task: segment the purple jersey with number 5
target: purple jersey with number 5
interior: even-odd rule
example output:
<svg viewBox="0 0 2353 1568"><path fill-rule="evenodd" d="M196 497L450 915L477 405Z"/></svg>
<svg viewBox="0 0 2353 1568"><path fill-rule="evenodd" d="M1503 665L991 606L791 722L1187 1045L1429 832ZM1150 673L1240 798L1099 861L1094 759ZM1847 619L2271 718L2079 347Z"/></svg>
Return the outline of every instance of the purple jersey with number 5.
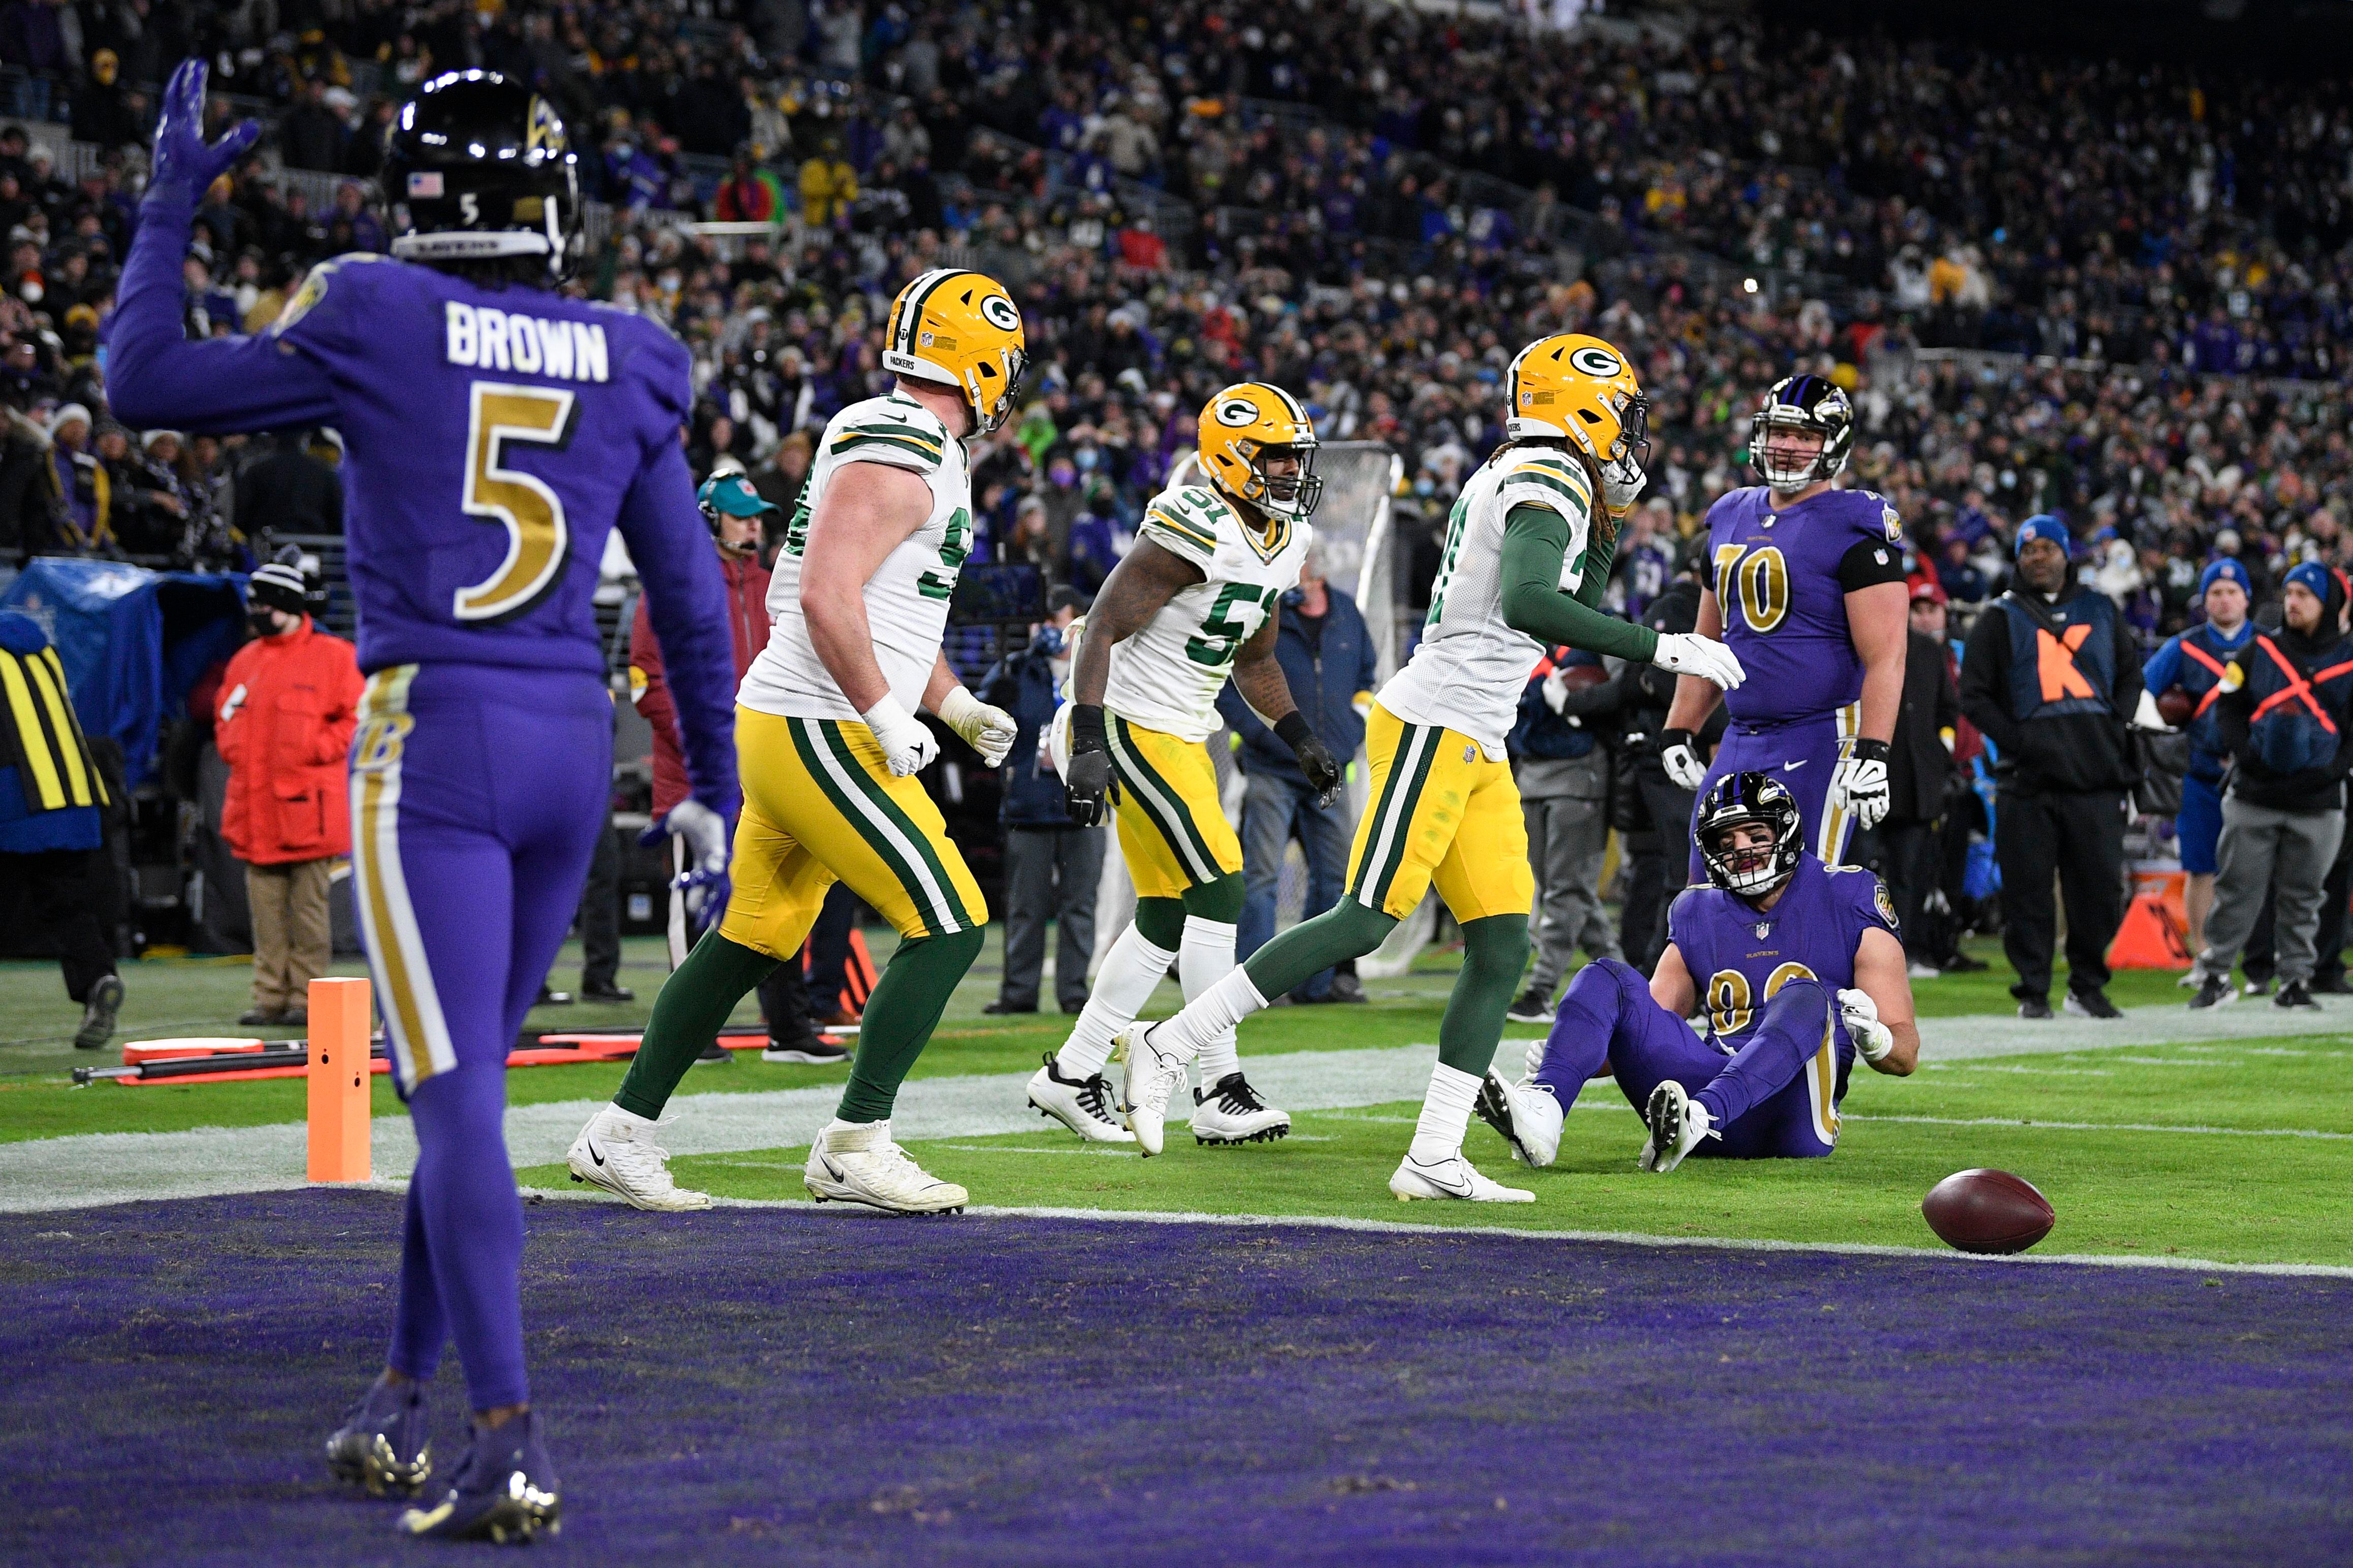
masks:
<svg viewBox="0 0 2353 1568"><path fill-rule="evenodd" d="M1866 931L1873 928L1897 934L1893 903L1876 875L1863 868L1829 867L1807 853L1772 910L1761 913L1748 901L1711 885L1690 888L1678 896L1670 911L1670 940L1680 952L1711 1018L1718 1046L1729 1053L1745 1043L1770 996L1791 978L1812 977L1831 993L1854 986L1854 955ZM1834 1034L1841 1068L1852 1055L1842 1024Z"/></svg>
<svg viewBox="0 0 2353 1568"><path fill-rule="evenodd" d="M1786 510L1776 510L1771 489L1759 486L1730 491L1711 507L1707 519L1712 563L1710 577L1723 617L1725 640L1742 664L1747 679L1724 699L1732 719L1746 725L1775 723L1827 714L1860 698L1863 672L1846 614L1845 594L1871 584L1903 580L1903 531L1899 515L1884 498L1865 489L1831 489Z"/></svg>
<svg viewBox="0 0 2353 1568"><path fill-rule="evenodd" d="M185 342L180 322L182 214L150 204L157 232L134 243L110 330L110 388L118 414L135 424L226 431L334 426L346 442L347 569L357 606L357 650L364 671L439 663L572 671L601 679L607 668L593 606L608 534L624 534L662 643L699 797L723 810L733 803L733 658L716 562L678 442L691 400L687 350L657 322L527 286L488 287L425 266L359 254L316 267L274 325L254 337Z"/></svg>

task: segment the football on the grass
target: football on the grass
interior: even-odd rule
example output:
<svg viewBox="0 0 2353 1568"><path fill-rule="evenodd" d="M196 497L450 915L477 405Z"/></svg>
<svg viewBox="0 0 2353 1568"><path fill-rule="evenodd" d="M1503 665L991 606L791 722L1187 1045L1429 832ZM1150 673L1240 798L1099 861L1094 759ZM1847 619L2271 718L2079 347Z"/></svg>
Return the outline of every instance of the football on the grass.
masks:
<svg viewBox="0 0 2353 1568"><path fill-rule="evenodd" d="M2051 1205L2032 1184L2009 1172L1983 1168L1960 1171L1940 1181L1925 1198L1921 1209L1929 1226L1940 1238L1959 1250L1980 1254L2011 1254L2024 1251L2042 1240L2052 1228L2056 1216Z"/></svg>
<svg viewBox="0 0 2353 1568"><path fill-rule="evenodd" d="M2158 716L2169 726L2179 728L2195 714L2197 699L2183 688L2175 687L2159 693L2155 700Z"/></svg>

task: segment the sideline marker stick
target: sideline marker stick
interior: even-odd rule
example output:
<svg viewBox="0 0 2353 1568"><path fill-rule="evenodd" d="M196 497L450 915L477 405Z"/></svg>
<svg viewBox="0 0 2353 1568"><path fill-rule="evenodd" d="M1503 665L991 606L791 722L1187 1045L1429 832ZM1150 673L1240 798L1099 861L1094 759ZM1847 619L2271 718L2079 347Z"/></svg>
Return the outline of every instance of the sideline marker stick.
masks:
<svg viewBox="0 0 2353 1568"><path fill-rule="evenodd" d="M371 1178L370 1113L371 986L367 978L316 978L309 983L308 1160L307 1179L311 1182L364 1182Z"/></svg>

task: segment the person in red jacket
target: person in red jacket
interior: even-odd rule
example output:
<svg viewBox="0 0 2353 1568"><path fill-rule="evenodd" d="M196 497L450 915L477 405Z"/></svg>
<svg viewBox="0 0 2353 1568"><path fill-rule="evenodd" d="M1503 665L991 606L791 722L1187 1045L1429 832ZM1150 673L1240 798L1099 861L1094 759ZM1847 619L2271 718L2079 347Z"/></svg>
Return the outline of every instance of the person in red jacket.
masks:
<svg viewBox="0 0 2353 1568"><path fill-rule="evenodd" d="M332 952L328 896L333 862L351 852L345 769L364 684L352 644L316 629L305 609L305 583L296 568L273 563L255 571L248 586L248 624L255 636L231 658L222 679L216 742L229 772L221 834L246 866L255 951L251 1008L237 1020L245 1026L307 1023L307 984L326 970Z"/></svg>
<svg viewBox="0 0 2353 1568"><path fill-rule="evenodd" d="M764 515L779 510L760 495L743 473L716 474L701 488L697 499L718 546L738 680L767 644L772 624L766 606L771 573L760 561ZM689 790L662 657L645 600L640 596L632 623L629 673L633 704L652 728L652 816L657 823ZM810 1019L811 1008L798 963L781 964L760 987L762 1009L768 1021L770 1042L763 1060L800 1063L830 1063L847 1059L848 1050L819 1039ZM669 944L672 969L682 962L691 942L682 898L674 892L670 900ZM727 1053L714 1045L704 1060L724 1061ZM683 870L683 861L673 842L673 870ZM819 929L834 912L830 897Z"/></svg>

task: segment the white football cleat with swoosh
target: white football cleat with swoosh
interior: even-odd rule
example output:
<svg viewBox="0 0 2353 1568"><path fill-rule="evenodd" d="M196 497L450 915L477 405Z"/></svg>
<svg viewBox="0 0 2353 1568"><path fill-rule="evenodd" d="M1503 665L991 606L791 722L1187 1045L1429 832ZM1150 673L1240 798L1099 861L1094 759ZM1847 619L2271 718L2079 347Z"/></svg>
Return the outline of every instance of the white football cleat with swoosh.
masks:
<svg viewBox="0 0 2353 1568"><path fill-rule="evenodd" d="M616 1107L607 1106L591 1118L567 1152L567 1165L575 1181L600 1187L619 1196L637 1208L656 1211L705 1210L712 1205L707 1194L678 1187L666 1166L668 1152L651 1142L652 1124L628 1118Z"/></svg>

